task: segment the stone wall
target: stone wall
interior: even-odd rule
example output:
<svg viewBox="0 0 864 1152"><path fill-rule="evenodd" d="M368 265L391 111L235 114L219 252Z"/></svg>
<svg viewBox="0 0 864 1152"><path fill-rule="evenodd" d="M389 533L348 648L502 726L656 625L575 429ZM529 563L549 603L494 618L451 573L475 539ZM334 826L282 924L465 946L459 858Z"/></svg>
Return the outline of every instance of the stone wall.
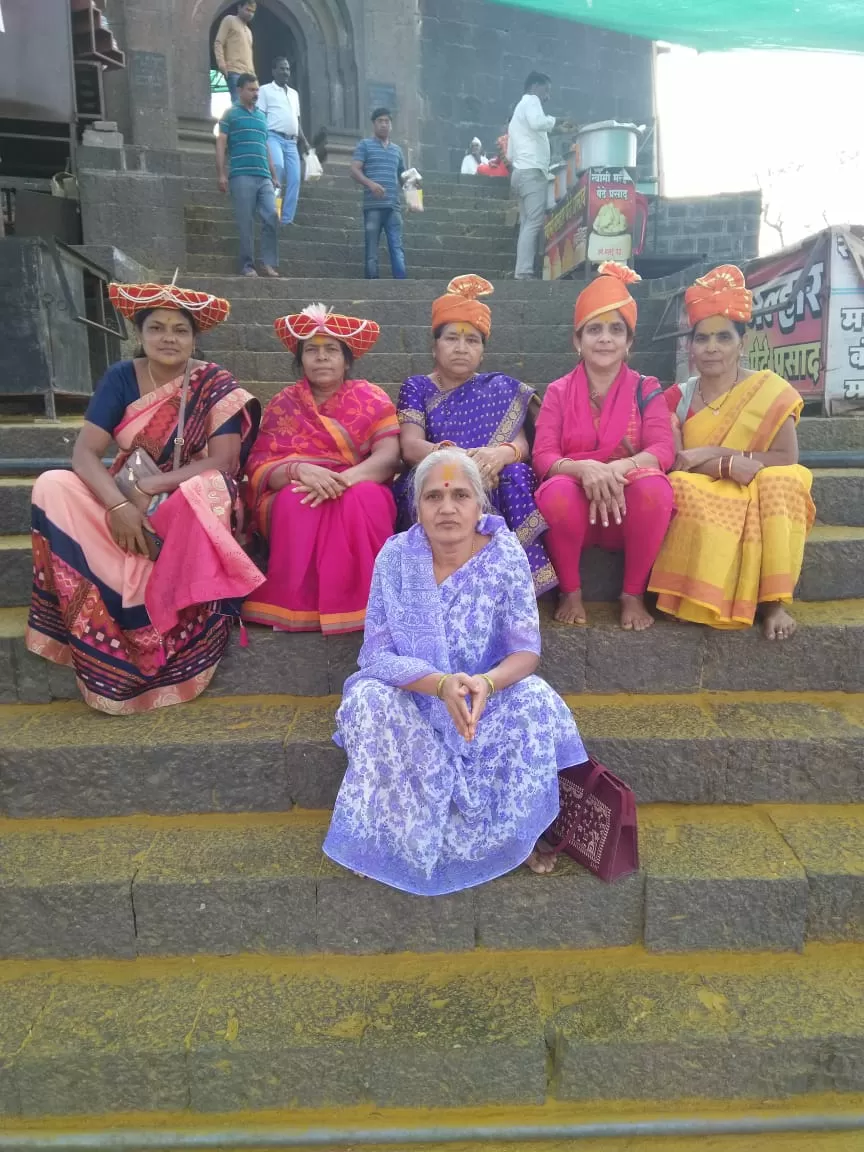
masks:
<svg viewBox="0 0 864 1152"><path fill-rule="evenodd" d="M761 218L761 192L747 192L692 198L653 200L650 210L646 235L645 255L712 260L714 265L725 262L738 263L754 259L758 254L759 233Z"/></svg>
<svg viewBox="0 0 864 1152"><path fill-rule="evenodd" d="M534 69L549 73L554 84L550 109L583 124L611 118L639 123L654 122L653 44L648 41L484 0L420 0L420 89L423 97L420 124L421 168L457 172L470 139L476 134L492 150L522 92L525 78Z"/></svg>
<svg viewBox="0 0 864 1152"><path fill-rule="evenodd" d="M186 265L186 244L184 214L184 182L182 174L182 157L180 152L131 147L121 149L80 148L77 155L84 245L113 245L148 267L164 273Z"/></svg>

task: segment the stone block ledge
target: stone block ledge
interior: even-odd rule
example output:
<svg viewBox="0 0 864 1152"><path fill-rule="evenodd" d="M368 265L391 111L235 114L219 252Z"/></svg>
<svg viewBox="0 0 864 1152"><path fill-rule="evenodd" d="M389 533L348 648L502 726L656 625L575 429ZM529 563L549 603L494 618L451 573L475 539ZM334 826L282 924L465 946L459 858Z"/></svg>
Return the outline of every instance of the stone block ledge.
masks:
<svg viewBox="0 0 864 1152"><path fill-rule="evenodd" d="M864 805L755 807L647 805L639 809L641 872L608 886L563 855L552 877L536 877L524 868L475 889L433 899L417 898L356 876L332 863L322 852L329 812L223 817L137 817L126 820L0 820L0 958L138 957L161 955L268 953L366 954L517 949L591 949L643 945L651 952L736 951L795 951L812 942L834 943L864 941Z"/></svg>
<svg viewBox="0 0 864 1152"><path fill-rule="evenodd" d="M76 701L41 705L7 705L0 708L0 814L15 818L124 816L143 812L168 815L197 813L270 812L332 808L344 773L345 755L332 741L338 697L303 698L287 696L203 697L186 705L137 716L107 717ZM864 803L864 694L703 692L690 695L567 695L588 749L629 783L640 803L732 804L775 803Z"/></svg>
<svg viewBox="0 0 864 1152"><path fill-rule="evenodd" d="M231 1111L300 1108L437 1108L541 1105L547 1101L785 1100L787 1109L809 1093L860 1093L864 1084L864 969L847 948L809 948L803 956L740 956L657 957L633 948L590 954L535 952L500 955L270 958L171 960L9 968L0 972L4 1009L0 1040L0 1110L7 1119L132 1112L173 1112L187 1123Z"/></svg>

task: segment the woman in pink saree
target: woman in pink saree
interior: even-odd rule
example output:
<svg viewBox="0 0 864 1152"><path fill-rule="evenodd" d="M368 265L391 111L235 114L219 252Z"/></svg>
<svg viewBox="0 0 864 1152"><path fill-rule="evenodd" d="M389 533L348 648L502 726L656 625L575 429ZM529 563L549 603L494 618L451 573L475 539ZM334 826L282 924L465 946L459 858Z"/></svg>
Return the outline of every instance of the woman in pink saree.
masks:
<svg viewBox="0 0 864 1152"><path fill-rule="evenodd" d="M109 291L116 308L133 320L142 340L142 355L111 367L95 390L73 453L73 471L47 471L34 484L32 511L34 579L26 642L30 651L73 668L86 703L111 714L132 714L194 699L208 686L229 639L232 601L248 595L264 578L233 538L232 523L240 469L256 433L261 411L258 402L218 365L193 359L195 336L228 317L228 301L171 285L111 285ZM144 450L158 466L156 474L140 479L129 499L113 480L136 449ZM188 364L190 370L183 435L178 434L180 396ZM113 437L120 451L109 471L101 462ZM148 553L148 534L163 541L156 561ZM178 468L173 462L179 441Z"/></svg>
<svg viewBox="0 0 864 1152"><path fill-rule="evenodd" d="M249 459L247 499L257 534L269 543L267 581L243 604L243 620L293 632L345 633L363 630L375 558L394 529L396 508L390 484L399 466L399 428L394 404L383 390L364 380L347 379L353 360L371 349L379 336L379 326L372 321L331 314L321 305L312 305L302 312L276 320L276 333L294 355L299 381L281 391L266 408L260 432Z"/></svg>

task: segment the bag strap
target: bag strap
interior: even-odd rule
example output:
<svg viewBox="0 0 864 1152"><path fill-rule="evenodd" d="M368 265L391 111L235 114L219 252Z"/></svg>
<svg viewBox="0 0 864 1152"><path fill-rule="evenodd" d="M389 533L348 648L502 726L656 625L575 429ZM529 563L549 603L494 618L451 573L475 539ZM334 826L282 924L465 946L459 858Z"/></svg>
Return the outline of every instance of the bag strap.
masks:
<svg viewBox="0 0 864 1152"><path fill-rule="evenodd" d="M604 766L590 756L588 762L591 766L591 770L583 785L583 802L594 793L599 782L606 770ZM570 829L561 839L558 845L552 848L550 853L544 852L544 855L558 856L570 842L575 831L575 827Z"/></svg>
<svg viewBox="0 0 864 1152"><path fill-rule="evenodd" d="M643 394L643 385L646 378L644 375L640 375L639 381L637 385L636 395L637 407L640 417L643 416L648 404L659 395L662 395L663 389L659 386L655 389L646 397Z"/></svg>
<svg viewBox="0 0 864 1152"><path fill-rule="evenodd" d="M172 470L176 471L179 467L182 454L182 449L185 442L184 436L185 420L189 386L192 368L191 358L187 363L181 390L181 395L177 426L177 434L174 440L174 452L172 466Z"/></svg>
<svg viewBox="0 0 864 1152"><path fill-rule="evenodd" d="M698 376L691 376L687 381L680 385L681 398L676 409L676 414L682 427L687 419L690 408L698 383Z"/></svg>

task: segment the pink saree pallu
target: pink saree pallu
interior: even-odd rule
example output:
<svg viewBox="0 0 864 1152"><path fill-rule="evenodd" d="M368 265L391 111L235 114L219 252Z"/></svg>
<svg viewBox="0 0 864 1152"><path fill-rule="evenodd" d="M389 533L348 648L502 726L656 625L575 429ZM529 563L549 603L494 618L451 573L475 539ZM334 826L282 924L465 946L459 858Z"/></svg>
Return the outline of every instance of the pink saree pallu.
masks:
<svg viewBox="0 0 864 1152"><path fill-rule="evenodd" d="M326 502L313 509L301 503L303 495L286 488L276 494L271 514L271 539L267 581L243 604L243 619L289 631L319 631L331 634L363 630L375 558L393 531L396 513L395 499L389 489L377 483L362 482L347 490L338 500Z"/></svg>
<svg viewBox="0 0 864 1152"><path fill-rule="evenodd" d="M34 580L25 642L30 651L73 669L85 702L111 714L133 714L193 699L209 685L230 636L231 618L225 602L245 596L264 579L233 538L230 526L237 487L234 479L212 468L182 483L150 518L164 545L157 561L124 552L112 539L103 505L74 473L61 471L44 473L34 485L32 512ZM205 452L210 433L243 412L243 440L251 440L255 422L245 410L257 402L217 365L206 365L193 373L181 467ZM114 435L121 450L114 468L136 447L145 447L164 471L170 471L180 378L130 404Z"/></svg>
<svg viewBox="0 0 864 1152"><path fill-rule="evenodd" d="M266 583L247 599L242 610L244 620L287 631L317 631L332 634L363 630L375 558L394 529L397 508L390 486L363 480L346 489L338 499L327 501L314 508L302 503L305 493L292 491L293 484L274 490L268 486L274 471L289 462L307 462L340 473L364 461L383 438L399 435L395 408L384 391L362 380L349 380L319 408L305 379L283 390L268 406L249 463L249 486L246 494L256 532L270 544Z"/></svg>

